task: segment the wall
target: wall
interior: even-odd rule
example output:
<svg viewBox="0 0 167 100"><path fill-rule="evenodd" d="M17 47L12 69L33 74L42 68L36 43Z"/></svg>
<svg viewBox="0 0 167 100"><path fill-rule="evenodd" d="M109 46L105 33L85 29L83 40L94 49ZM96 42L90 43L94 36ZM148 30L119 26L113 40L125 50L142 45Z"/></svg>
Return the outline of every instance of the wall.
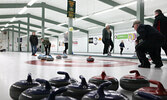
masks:
<svg viewBox="0 0 167 100"><path fill-rule="evenodd" d="M88 42L87 38L87 34L85 33L78 32L74 32L73 35L73 52L87 52L87 40ZM63 52L64 48L65 50L64 41L64 36L62 33L59 37L59 44L58 42L59 46L59 50L57 51L62 52Z"/></svg>

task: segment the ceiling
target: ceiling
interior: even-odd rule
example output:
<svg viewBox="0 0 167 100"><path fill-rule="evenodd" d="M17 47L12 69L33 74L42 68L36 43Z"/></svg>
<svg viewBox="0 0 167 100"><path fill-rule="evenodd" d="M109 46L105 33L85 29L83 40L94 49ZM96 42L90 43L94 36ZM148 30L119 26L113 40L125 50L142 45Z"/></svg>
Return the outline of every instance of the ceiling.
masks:
<svg viewBox="0 0 167 100"><path fill-rule="evenodd" d="M90 30L102 27L107 23L108 23L115 27L121 27L126 24L126 28L129 27L130 29L132 22L129 20L137 18L133 15L120 9L116 9L106 12L104 12L108 10L114 8L114 4L121 5L137 1L135 0L75 0L77 5L76 6L76 17L73 21L74 29L77 30L81 30L77 33L83 34L83 33L87 34ZM49 28L45 33L49 34L52 36L57 36L68 30L67 26L68 20L66 13L67 5L67 0L37 0L36 4L37 3L45 2L48 6L53 8L55 9L59 9L59 11L54 11L56 10L46 8L45 11L45 19L49 21L45 21L45 28ZM23 13L24 16L20 17L15 20L16 23L11 24L8 26L14 25L18 27L18 23L16 22L20 21L26 23L27 23L27 17L25 17L27 13L28 13L32 15L30 18L30 23L33 24L30 28L32 30L37 31L41 31L41 27L42 23L40 19L41 17L42 19L42 11L41 7L29 7L26 12ZM158 9L162 9L163 12L167 13L166 4L167 4L167 0L145 0L145 16L151 16L154 14L154 10ZM18 15L18 12L24 7L19 7L17 8L10 8L12 7L4 8L0 7L0 16L5 15L14 15L9 18L7 17L4 18L0 17L0 23L3 22L7 22L3 24L0 24L0 26L5 26L5 24L11 20L15 15ZM0 4L4 4L13 3L21 4L23 3L27 4L30 0L0 0ZM135 4L126 6L135 12L136 12L136 4ZM82 20L78 20L77 22L77 18L84 17L84 16L88 16L89 17ZM21 24L21 27L27 29L27 25L25 24ZM122 24L121 23L116 24L117 22L121 22L122 21L128 21ZM63 23L67 23L66 24L62 26L58 25ZM110 4L106 2L114 2ZM103 12L102 14L98 14L99 12ZM22 30L20 31L26 32L26 30ZM35 28L34 25L38 25ZM147 20L146 23L148 23Z"/></svg>

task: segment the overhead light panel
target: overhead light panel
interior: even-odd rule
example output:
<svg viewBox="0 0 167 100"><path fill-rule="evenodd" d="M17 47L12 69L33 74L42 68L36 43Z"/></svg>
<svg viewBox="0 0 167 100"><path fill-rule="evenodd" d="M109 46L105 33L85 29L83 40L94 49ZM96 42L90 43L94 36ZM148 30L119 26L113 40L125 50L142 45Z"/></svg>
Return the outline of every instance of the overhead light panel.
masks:
<svg viewBox="0 0 167 100"><path fill-rule="evenodd" d="M51 28L46 28L45 31L49 30Z"/></svg>
<svg viewBox="0 0 167 100"><path fill-rule="evenodd" d="M39 0L32 0L26 5L31 6L36 2Z"/></svg>
<svg viewBox="0 0 167 100"><path fill-rule="evenodd" d="M77 21L85 19L89 17L90 16L84 16L79 18L78 18L74 21Z"/></svg>
<svg viewBox="0 0 167 100"><path fill-rule="evenodd" d="M95 29L100 27L95 26L93 27L88 28L88 30L90 30Z"/></svg>
<svg viewBox="0 0 167 100"><path fill-rule="evenodd" d="M79 32L81 30L75 30L72 32Z"/></svg>
<svg viewBox="0 0 167 100"><path fill-rule="evenodd" d="M2 28L1 31L2 31L6 28Z"/></svg>
<svg viewBox="0 0 167 100"><path fill-rule="evenodd" d="M23 14L27 9L26 5L18 14Z"/></svg>
<svg viewBox="0 0 167 100"><path fill-rule="evenodd" d="M56 26L61 26L67 24L66 22L64 23L59 24Z"/></svg>
<svg viewBox="0 0 167 100"><path fill-rule="evenodd" d="M8 22L5 26L6 27L8 27L9 26Z"/></svg>
<svg viewBox="0 0 167 100"><path fill-rule="evenodd" d="M94 13L93 15L98 15L109 12L115 10L125 7L136 4L137 2L138 1L135 1L131 2L124 4L113 7L109 9L104 10L99 12Z"/></svg>
<svg viewBox="0 0 167 100"><path fill-rule="evenodd" d="M16 20L16 17L14 17L9 21L12 22Z"/></svg>

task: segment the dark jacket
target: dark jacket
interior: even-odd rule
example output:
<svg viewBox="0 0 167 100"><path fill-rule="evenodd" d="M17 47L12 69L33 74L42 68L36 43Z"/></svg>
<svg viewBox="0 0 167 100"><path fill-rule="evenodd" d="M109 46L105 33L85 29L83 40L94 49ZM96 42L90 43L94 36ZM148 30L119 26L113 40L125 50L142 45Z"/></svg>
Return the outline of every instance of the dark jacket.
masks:
<svg viewBox="0 0 167 100"><path fill-rule="evenodd" d="M121 48L125 47L123 42L121 42L119 46L121 47L119 48Z"/></svg>
<svg viewBox="0 0 167 100"><path fill-rule="evenodd" d="M138 26L137 33L140 35L137 37L137 41L142 40L140 39L144 40L142 42L142 44L147 47L157 46L161 46L164 41L164 37L158 30L154 28L149 25L145 25L141 24L140 26L139 24L139 28Z"/></svg>
<svg viewBox="0 0 167 100"><path fill-rule="evenodd" d="M155 18L154 22L153 27L160 31L162 33L163 33L164 36L167 37L167 17L164 16L162 12L161 14L157 15Z"/></svg>
<svg viewBox="0 0 167 100"><path fill-rule="evenodd" d="M105 28L103 29L103 33L102 33L102 40L104 44L106 40L111 40L111 36L113 36L111 35L111 30L110 33L108 33L107 29ZM108 35L109 34L109 35Z"/></svg>
<svg viewBox="0 0 167 100"><path fill-rule="evenodd" d="M50 43L49 39L43 39L45 40L41 43L45 46L47 46L48 44L48 46L52 44Z"/></svg>
<svg viewBox="0 0 167 100"><path fill-rule="evenodd" d="M31 35L30 37L30 41L31 45L38 45L38 39L36 35Z"/></svg>

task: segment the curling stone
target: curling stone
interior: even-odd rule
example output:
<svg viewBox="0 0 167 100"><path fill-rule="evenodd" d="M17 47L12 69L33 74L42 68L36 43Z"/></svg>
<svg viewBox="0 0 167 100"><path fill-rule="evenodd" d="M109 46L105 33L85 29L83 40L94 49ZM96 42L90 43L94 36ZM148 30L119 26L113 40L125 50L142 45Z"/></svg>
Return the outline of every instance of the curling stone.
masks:
<svg viewBox="0 0 167 100"><path fill-rule="evenodd" d="M149 87L150 85L150 84L146 77L140 75L140 74L137 70L133 70L129 72L131 73L135 73L135 75L129 75L123 76L120 80L120 85L123 89L131 91L134 91L142 87Z"/></svg>
<svg viewBox="0 0 167 100"><path fill-rule="evenodd" d="M50 55L51 56L47 56L46 60L49 61L53 61L55 59Z"/></svg>
<svg viewBox="0 0 167 100"><path fill-rule="evenodd" d="M69 57L65 54L61 57L63 58L67 58Z"/></svg>
<svg viewBox="0 0 167 100"><path fill-rule="evenodd" d="M104 90L104 88L109 86L113 83L109 82L104 82L106 83L102 83L99 87L98 90L96 90L92 91L87 94L84 95L81 100L129 100L129 98L123 94L120 93L112 90Z"/></svg>
<svg viewBox="0 0 167 100"><path fill-rule="evenodd" d="M54 89L56 88L52 87L51 86L47 80L45 83L45 85L40 86L27 89L28 90L23 91L19 97L19 100L40 100L49 96L50 92L56 90Z"/></svg>
<svg viewBox="0 0 167 100"><path fill-rule="evenodd" d="M87 62L94 62L94 57L93 59L90 55L87 59Z"/></svg>
<svg viewBox="0 0 167 100"><path fill-rule="evenodd" d="M100 76L95 76L89 79L89 82L94 84L98 86L103 83L106 82L110 81L111 82L113 83L105 89L111 90L115 90L115 92L118 88L119 87L119 83L117 79L113 77L109 76L108 77L104 71L103 71Z"/></svg>
<svg viewBox="0 0 167 100"><path fill-rule="evenodd" d="M68 88L67 92L64 92L63 95L65 96L69 96L74 98L78 100L82 100L81 99L85 94L89 92L97 89L97 86L93 84L89 83L87 83L85 78L84 78L81 74L79 78L81 79L81 82L75 83L73 83L67 86Z"/></svg>
<svg viewBox="0 0 167 100"><path fill-rule="evenodd" d="M58 56L57 54L56 59L61 59L62 58L59 54Z"/></svg>
<svg viewBox="0 0 167 100"><path fill-rule="evenodd" d="M61 75L65 75L65 77L64 78L60 77L56 77L49 80L49 81L52 86L59 87L66 86L72 83L74 83L78 81L72 78L70 78L69 74L66 72L60 71L56 72Z"/></svg>
<svg viewBox="0 0 167 100"><path fill-rule="evenodd" d="M43 55L41 58L41 60L46 60L47 59L47 55Z"/></svg>
<svg viewBox="0 0 167 100"><path fill-rule="evenodd" d="M161 83L157 81L153 80L149 80L150 83L157 85L157 87L144 87L139 89L134 92L132 96L132 100L167 100L167 89L165 89Z"/></svg>
<svg viewBox="0 0 167 100"><path fill-rule="evenodd" d="M43 55L41 53L38 57L38 59L41 59Z"/></svg>
<svg viewBox="0 0 167 100"><path fill-rule="evenodd" d="M10 87L10 97L15 100L18 100L20 94L25 90L29 88L36 87L34 86L39 86L40 84L32 79L31 74L29 74L27 78L27 80L22 80L15 83Z"/></svg>
<svg viewBox="0 0 167 100"><path fill-rule="evenodd" d="M44 100L77 100L73 98L68 96L59 96L60 94L67 91L67 88L66 87L62 87L57 90L55 91L52 91L48 98L41 99Z"/></svg>

